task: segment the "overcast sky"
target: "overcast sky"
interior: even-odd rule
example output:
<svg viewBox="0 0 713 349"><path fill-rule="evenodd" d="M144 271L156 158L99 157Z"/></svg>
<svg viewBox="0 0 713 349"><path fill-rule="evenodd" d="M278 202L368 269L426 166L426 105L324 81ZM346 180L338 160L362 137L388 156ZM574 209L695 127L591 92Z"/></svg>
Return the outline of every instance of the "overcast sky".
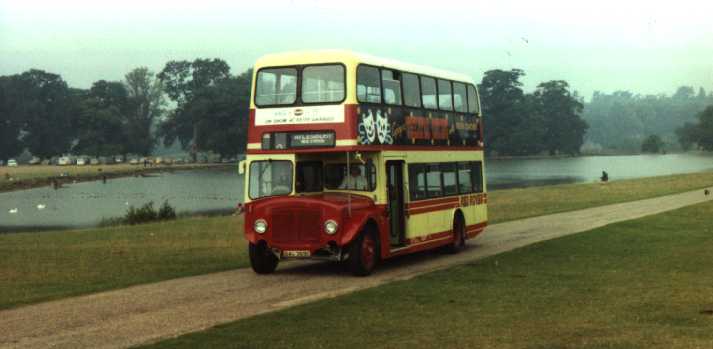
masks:
<svg viewBox="0 0 713 349"><path fill-rule="evenodd" d="M485 70L519 68L526 72L524 89L531 90L541 81L563 79L588 99L595 90L607 92L624 89L646 94L671 93L680 85L703 86L708 92L713 89L713 4L705 1L679 0L658 4L652 1L602 0L583 2L569 0L561 1L392 1L262 0L249 5L234 1L132 1L31 1L0 0L0 76L37 68L60 74L72 86L85 88L98 79L119 80L131 69L142 65L158 72L168 60L218 57L228 61L234 74L246 70L261 54L290 50L316 48L344 48L465 73L480 81Z"/></svg>

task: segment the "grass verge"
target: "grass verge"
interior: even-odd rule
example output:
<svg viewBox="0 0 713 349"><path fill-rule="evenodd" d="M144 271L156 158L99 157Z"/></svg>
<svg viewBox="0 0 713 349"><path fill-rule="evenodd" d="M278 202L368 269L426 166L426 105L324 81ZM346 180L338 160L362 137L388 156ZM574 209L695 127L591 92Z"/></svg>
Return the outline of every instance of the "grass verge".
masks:
<svg viewBox="0 0 713 349"><path fill-rule="evenodd" d="M497 190L488 193L489 215L489 223L494 223L542 215L575 210L672 194L707 187L713 186L713 171L687 174L662 176L614 181L605 184L601 183L570 184L517 189Z"/></svg>
<svg viewBox="0 0 713 349"><path fill-rule="evenodd" d="M175 278L249 266L245 241L242 236L242 221L233 217L195 217L170 222L133 226L120 226L70 231L34 233L0 234L0 309L26 304ZM611 182L605 185L597 184L566 185L495 191L489 193L490 223L658 196L713 185L713 172Z"/></svg>
<svg viewBox="0 0 713 349"><path fill-rule="evenodd" d="M0 309L26 304L186 276L244 267L249 264L242 234L242 216L224 216L207 218L196 217L150 224L55 232L4 234L0 238Z"/></svg>
<svg viewBox="0 0 713 349"><path fill-rule="evenodd" d="M157 343L146 348L243 347L247 348L358 347L408 348L413 347L466 348L700 348L713 346L713 288L713 228L708 217L713 217L713 203L709 202L659 215L613 225L583 233L540 243L464 265L423 275L411 280L392 283L345 296L304 305L243 320Z"/></svg>

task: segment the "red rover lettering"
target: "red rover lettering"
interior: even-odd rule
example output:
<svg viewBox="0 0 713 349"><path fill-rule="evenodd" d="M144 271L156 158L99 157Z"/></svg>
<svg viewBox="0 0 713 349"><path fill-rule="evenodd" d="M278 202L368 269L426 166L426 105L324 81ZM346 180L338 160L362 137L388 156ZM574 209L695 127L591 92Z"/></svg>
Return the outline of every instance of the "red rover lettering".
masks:
<svg viewBox="0 0 713 349"><path fill-rule="evenodd" d="M472 195L465 195L460 197L460 201L461 207L465 207L475 205L487 204L487 194L474 194Z"/></svg>

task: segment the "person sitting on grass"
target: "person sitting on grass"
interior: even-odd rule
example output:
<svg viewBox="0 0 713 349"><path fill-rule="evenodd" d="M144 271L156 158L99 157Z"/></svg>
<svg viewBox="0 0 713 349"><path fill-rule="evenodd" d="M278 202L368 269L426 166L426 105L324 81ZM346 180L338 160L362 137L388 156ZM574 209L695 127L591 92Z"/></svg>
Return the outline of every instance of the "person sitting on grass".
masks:
<svg viewBox="0 0 713 349"><path fill-rule="evenodd" d="M608 173L606 171L602 171L602 174L600 178L602 182L606 183L607 181L608 183L609 178Z"/></svg>

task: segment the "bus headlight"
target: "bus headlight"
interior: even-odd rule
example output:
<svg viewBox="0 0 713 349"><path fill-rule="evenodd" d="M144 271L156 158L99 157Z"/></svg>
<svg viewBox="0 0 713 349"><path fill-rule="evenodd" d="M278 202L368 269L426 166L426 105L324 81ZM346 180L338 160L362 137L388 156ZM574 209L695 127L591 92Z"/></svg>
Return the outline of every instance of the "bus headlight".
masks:
<svg viewBox="0 0 713 349"><path fill-rule="evenodd" d="M336 233L338 228L338 224L333 220L327 220L324 224L324 228L326 233L330 235L332 235Z"/></svg>
<svg viewBox="0 0 713 349"><path fill-rule="evenodd" d="M262 234L266 232L268 225L267 227L267 222L263 219L259 219L254 222L254 229L258 234Z"/></svg>

